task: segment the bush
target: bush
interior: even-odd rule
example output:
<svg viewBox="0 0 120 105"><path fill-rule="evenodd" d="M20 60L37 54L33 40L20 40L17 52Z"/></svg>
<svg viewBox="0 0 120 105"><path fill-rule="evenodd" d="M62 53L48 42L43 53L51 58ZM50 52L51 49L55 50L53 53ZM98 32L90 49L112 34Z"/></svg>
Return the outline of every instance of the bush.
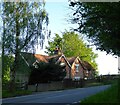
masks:
<svg viewBox="0 0 120 105"><path fill-rule="evenodd" d="M66 76L66 72L64 68L59 65L54 63L55 62L51 63L46 63L42 62L37 64L37 68L36 68L33 66L31 67L32 71L30 75L29 82L28 84L44 83L47 83L51 81L59 81L64 80L62 79Z"/></svg>

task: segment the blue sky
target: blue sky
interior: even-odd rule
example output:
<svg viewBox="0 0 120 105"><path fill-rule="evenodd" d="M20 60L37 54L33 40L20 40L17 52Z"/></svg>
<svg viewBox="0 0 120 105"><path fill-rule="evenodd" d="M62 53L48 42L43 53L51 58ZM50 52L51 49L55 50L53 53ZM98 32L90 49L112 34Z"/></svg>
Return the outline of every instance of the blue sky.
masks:
<svg viewBox="0 0 120 105"><path fill-rule="evenodd" d="M69 16L71 12L71 10L69 8L68 2L55 2L54 0L54 2L51 0L52 1L51 3L50 0L48 0L49 2L46 2L46 6L45 7L49 15L49 21L50 19L49 28L52 32L52 36L50 37L54 37L55 34L54 33L62 34L61 33L62 31L63 33L65 29L69 30L70 28L71 27L75 26L76 25L68 24L67 20L71 17ZM96 60L96 61L98 64L98 68L99 74L109 74L107 73L113 74L117 74L118 72L118 59L111 55L106 55L106 52L96 51L94 48L94 52L97 53L99 57ZM44 52L39 52L38 50L38 53L42 53ZM47 42L46 40L46 44L47 46Z"/></svg>
<svg viewBox="0 0 120 105"><path fill-rule="evenodd" d="M65 29L69 29L70 25L71 24L68 24L67 20L69 20L69 18L70 10L67 2L46 2L46 9L49 15L50 22L49 26L52 32L52 34L57 33L61 34L61 31L62 33Z"/></svg>

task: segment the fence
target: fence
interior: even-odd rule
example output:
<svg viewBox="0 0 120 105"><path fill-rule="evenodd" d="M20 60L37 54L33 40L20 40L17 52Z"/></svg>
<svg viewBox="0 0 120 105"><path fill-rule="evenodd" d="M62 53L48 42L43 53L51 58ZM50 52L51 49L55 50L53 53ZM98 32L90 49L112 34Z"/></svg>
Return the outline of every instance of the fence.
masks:
<svg viewBox="0 0 120 105"><path fill-rule="evenodd" d="M68 88L72 88L83 87L84 85L84 80L74 81L73 81L69 79L65 79L67 80L57 82L45 83L38 84L32 85L28 85L28 90L35 91L44 91L55 90L59 90Z"/></svg>
<svg viewBox="0 0 120 105"><path fill-rule="evenodd" d="M54 82L48 83L44 83L32 85L28 85L28 90L35 91L44 91L55 90L59 90L65 88L63 86L63 82L59 81L61 82Z"/></svg>
<svg viewBox="0 0 120 105"><path fill-rule="evenodd" d="M107 76L109 77L101 77L94 79L87 79L89 80L82 79L78 80L66 79L63 81L54 82L48 83L43 83L32 85L27 85L26 83L22 83L17 86L23 89L27 89L33 91L43 91L58 90L70 88L81 88L87 86L87 84L94 83L108 83L109 81L117 79L118 78L114 78L111 76Z"/></svg>

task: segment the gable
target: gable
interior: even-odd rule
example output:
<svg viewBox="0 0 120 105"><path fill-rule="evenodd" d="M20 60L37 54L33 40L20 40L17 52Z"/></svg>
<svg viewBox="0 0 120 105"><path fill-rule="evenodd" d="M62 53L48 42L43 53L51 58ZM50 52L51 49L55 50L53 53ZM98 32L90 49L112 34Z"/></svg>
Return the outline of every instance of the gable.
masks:
<svg viewBox="0 0 120 105"><path fill-rule="evenodd" d="M78 57L76 57L73 63L77 64L81 64L79 65L84 69L82 70L87 70L87 68L83 65L82 60Z"/></svg>
<svg viewBox="0 0 120 105"><path fill-rule="evenodd" d="M70 69L71 67L71 66L67 59L63 54L62 56L60 56L56 63L63 63L63 62L67 64Z"/></svg>

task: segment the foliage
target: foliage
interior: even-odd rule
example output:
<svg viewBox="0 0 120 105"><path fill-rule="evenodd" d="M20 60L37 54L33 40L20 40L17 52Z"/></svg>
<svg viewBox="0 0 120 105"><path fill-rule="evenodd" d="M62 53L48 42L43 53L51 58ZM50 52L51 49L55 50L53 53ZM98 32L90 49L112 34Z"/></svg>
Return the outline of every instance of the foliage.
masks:
<svg viewBox="0 0 120 105"><path fill-rule="evenodd" d="M11 82L10 87L11 91L14 90L15 86L14 87L15 81L15 74L18 67L19 58L18 57L21 51L31 51L35 52L35 48L36 44L40 44L42 47L43 45L45 34L46 28L45 28L48 24L48 15L44 8L44 5L46 5L42 2L29 2L31 3L25 2L4 2L2 6L3 11L2 15L3 27L3 35L2 40L3 38L2 45L2 56L4 56L6 54L14 54L15 56L14 62L12 66L10 71L11 73ZM3 61L4 63L4 58Z"/></svg>
<svg viewBox="0 0 120 105"><path fill-rule="evenodd" d="M63 80L64 76L65 78L66 73L65 69L60 66L59 64L55 64L55 62L46 63L42 62L38 63L37 64L38 67L36 69L35 66L32 66L31 69L32 69L29 80L29 84L44 83L45 83L53 81L59 81Z"/></svg>
<svg viewBox="0 0 120 105"><path fill-rule="evenodd" d="M48 41L48 43L50 47L46 47L47 51L45 52L48 53L50 55L54 55L55 48L57 47L62 48L62 38L57 34L55 34L54 41Z"/></svg>
<svg viewBox="0 0 120 105"><path fill-rule="evenodd" d="M56 35L53 40L54 41L50 41L49 44L48 48L47 46L46 48L48 52L46 52L50 55L52 55L54 50L55 50L56 45L57 46L63 49L62 50L62 51L66 57L68 57L79 56L82 60L87 61L96 69L97 69L97 65L95 61L95 58L97 58L97 54L95 54L92 50L92 48L87 47L87 46L83 41L83 40L79 35L74 33L75 32L67 32L67 31L63 33L63 37L61 38L57 33Z"/></svg>
<svg viewBox="0 0 120 105"><path fill-rule="evenodd" d="M2 15L3 23L3 40L4 38L3 42L5 47L5 53L11 53L15 54L16 52L16 45L18 44L19 51L28 51L33 48L34 51L35 45L36 44L41 44L41 46L44 40L45 34L45 32L44 34L45 29L45 25L48 25L48 15L44 8L42 3L37 3L33 2L31 3L25 2L15 3L13 2L9 3L5 2L4 4L3 2L3 17ZM43 30L43 29L44 28L44 32Z"/></svg>
<svg viewBox="0 0 120 105"><path fill-rule="evenodd" d="M99 3L87 2L83 2L77 1L79 2L74 2L70 1L70 7L76 11L73 11L73 18L71 19L72 23L78 24L78 26L75 30L87 36L87 37L92 39L92 43L93 41L95 46L96 44L97 49L101 50L102 51L106 51L107 53L111 53L115 55L120 55L119 44L120 46L120 34L119 36L120 30L120 14L119 16L120 10L120 2L103 2Z"/></svg>
<svg viewBox="0 0 120 105"><path fill-rule="evenodd" d="M5 55L4 58L1 59L4 59L4 63L2 64L5 64L1 66L3 66L2 71L2 82L5 83L3 82L8 82L10 79L10 67L12 66L14 59L14 57L12 56Z"/></svg>

